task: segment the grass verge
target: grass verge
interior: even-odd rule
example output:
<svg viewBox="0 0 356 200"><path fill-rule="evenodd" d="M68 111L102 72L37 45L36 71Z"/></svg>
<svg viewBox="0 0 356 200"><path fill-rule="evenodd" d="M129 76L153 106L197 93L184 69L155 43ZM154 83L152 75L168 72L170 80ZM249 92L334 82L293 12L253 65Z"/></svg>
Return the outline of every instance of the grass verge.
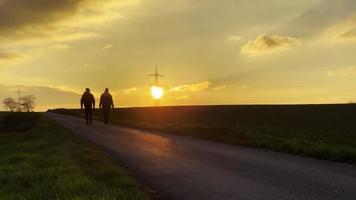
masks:
<svg viewBox="0 0 356 200"><path fill-rule="evenodd" d="M65 199L88 200L94 199L109 200L118 199L122 200L137 199L150 199L149 195L143 191L141 187L130 177L127 171L116 164L104 153L91 143L82 140L67 130L57 125L52 121L38 114L34 114L38 119L35 125L30 129L24 132L0 132L0 199L22 199ZM0 113L0 119L4 120L6 113Z"/></svg>

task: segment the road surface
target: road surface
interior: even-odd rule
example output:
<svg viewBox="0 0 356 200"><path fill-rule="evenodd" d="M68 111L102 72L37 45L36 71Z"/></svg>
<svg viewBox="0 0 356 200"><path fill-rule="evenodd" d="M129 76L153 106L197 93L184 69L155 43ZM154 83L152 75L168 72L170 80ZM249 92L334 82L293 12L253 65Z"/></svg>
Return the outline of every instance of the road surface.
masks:
<svg viewBox="0 0 356 200"><path fill-rule="evenodd" d="M187 137L130 128L112 125L106 126L100 122L96 122L91 126L86 126L83 119L75 117L48 113L46 115L81 136L101 146L127 167L144 183L162 195L164 199L187 200L250 200L271 199L276 200L280 199L287 200L329 200L356 199L356 167L290 155L230 145Z"/></svg>

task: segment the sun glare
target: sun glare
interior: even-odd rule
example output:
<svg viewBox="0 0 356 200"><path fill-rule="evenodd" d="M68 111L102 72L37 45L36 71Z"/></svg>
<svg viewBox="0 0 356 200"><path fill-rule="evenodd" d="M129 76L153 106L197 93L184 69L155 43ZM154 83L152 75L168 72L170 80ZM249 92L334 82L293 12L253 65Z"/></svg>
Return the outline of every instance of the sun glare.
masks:
<svg viewBox="0 0 356 200"><path fill-rule="evenodd" d="M151 86L151 94L154 99L161 99L164 94L164 91L162 87L156 86Z"/></svg>

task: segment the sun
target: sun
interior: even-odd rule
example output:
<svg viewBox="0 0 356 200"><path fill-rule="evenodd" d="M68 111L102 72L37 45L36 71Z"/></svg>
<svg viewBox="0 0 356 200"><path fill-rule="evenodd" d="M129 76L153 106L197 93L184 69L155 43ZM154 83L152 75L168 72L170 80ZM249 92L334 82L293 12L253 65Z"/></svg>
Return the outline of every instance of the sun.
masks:
<svg viewBox="0 0 356 200"><path fill-rule="evenodd" d="M157 100L162 98L164 94L164 91L162 87L156 86L151 86L151 94L154 99L158 99Z"/></svg>

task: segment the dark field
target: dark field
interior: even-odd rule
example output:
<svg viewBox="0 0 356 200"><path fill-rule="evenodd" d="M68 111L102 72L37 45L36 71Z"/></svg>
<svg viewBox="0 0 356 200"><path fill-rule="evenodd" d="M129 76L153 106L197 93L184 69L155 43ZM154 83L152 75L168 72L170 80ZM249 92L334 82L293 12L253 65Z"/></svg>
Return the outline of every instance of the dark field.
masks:
<svg viewBox="0 0 356 200"><path fill-rule="evenodd" d="M108 199L149 199L149 197L135 182L128 174L125 170L112 161L108 156L95 146L78 138L67 130L57 125L52 121L37 113L0 113L0 199L8 200L25 199L76 199L80 200L101 199L103 200Z"/></svg>
<svg viewBox="0 0 356 200"><path fill-rule="evenodd" d="M352 164L356 164L356 105L352 104L341 104L337 105L278 105L224 106L202 106L168 107L126 108L119 109L112 112L111 119L112 123L153 130L164 131L181 135L187 135L234 144L268 149L335 161L344 162ZM81 116L83 113L79 110L56 109L55 112L66 114ZM97 109L94 113L95 119L101 119L101 113Z"/></svg>

